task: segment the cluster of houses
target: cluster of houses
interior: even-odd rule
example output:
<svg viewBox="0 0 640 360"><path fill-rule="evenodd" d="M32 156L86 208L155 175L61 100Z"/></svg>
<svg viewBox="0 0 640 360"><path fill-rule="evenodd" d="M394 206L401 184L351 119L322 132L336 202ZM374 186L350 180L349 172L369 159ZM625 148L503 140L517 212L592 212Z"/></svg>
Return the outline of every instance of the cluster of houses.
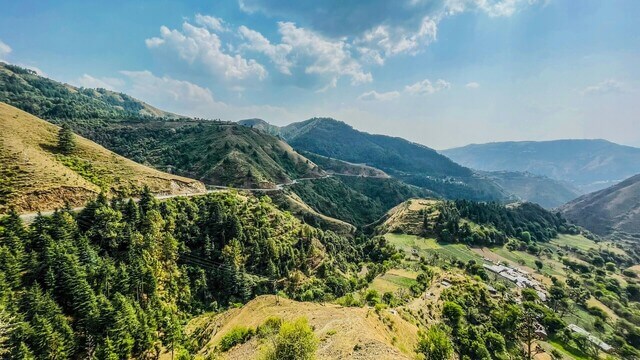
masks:
<svg viewBox="0 0 640 360"><path fill-rule="evenodd" d="M514 283L521 288L530 288L534 289L542 301L546 301L547 297L547 291L541 283L531 277L526 271L499 264L483 264L484 268Z"/></svg>
<svg viewBox="0 0 640 360"><path fill-rule="evenodd" d="M523 270L500 264L490 263L492 264L483 264L484 268L514 283L521 288L530 288L534 289L542 301L546 301L547 297L547 291L541 283L531 277L529 273ZM574 324L567 325L572 332L582 334L591 342L597 346L602 350L606 352L611 352L613 347L593 335L584 329ZM546 333L543 327L539 326L536 331L540 338L546 338Z"/></svg>

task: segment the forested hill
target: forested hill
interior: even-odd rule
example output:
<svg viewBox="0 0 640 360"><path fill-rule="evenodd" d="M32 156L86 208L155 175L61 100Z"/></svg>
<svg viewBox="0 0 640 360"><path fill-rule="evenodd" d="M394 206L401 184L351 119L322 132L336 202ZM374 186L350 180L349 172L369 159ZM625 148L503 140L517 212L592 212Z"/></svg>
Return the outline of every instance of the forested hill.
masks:
<svg viewBox="0 0 640 360"><path fill-rule="evenodd" d="M359 131L343 122L328 118L315 118L305 121L291 124L281 128L280 135L296 149L350 162L365 164L383 170L388 174L410 184L421 187L447 198L464 198L483 201L507 199L511 196L492 181L476 174L471 170L459 165L428 147L399 138L382 135L374 135Z"/></svg>
<svg viewBox="0 0 640 360"><path fill-rule="evenodd" d="M159 202L146 191L139 202L108 201L104 196L90 203L79 213L60 211L49 217L38 217L31 226L25 227L15 212L0 219L0 322L18 326L4 327L0 350L10 359L73 359L88 358L109 359L156 358L162 353L194 354L199 340L185 336L183 327L187 319L204 311L214 311L238 302L245 302L257 295L282 291L292 298L309 301L333 298L366 286L366 281L357 280L360 263L387 259L394 254L383 242L361 238L356 241L313 228L274 207L267 197L261 199L229 193L218 193L195 198L177 198Z"/></svg>
<svg viewBox="0 0 640 360"><path fill-rule="evenodd" d="M462 243L472 246L502 246L510 239L515 238L530 245L536 242L547 242L554 238L560 233L579 233L578 229L559 215L548 211L536 204L528 203L511 204L507 206L496 203L479 203L465 200L449 201L422 199L412 199L397 206L391 210L375 225L378 233L386 233L391 232L433 237L446 243Z"/></svg>
<svg viewBox="0 0 640 360"><path fill-rule="evenodd" d="M4 102L44 119L139 119L147 117L154 117L177 118L177 115L155 108L139 100L124 94L102 89L79 88L40 76L31 70L0 62L0 102Z"/></svg>
<svg viewBox="0 0 640 360"><path fill-rule="evenodd" d="M287 140L293 147L328 157L335 158L355 163L365 163L386 171L420 174L426 174L436 177L465 177L473 175L471 170L457 164L428 147L399 138L382 135L374 135L359 131L343 122L328 118L316 118L305 121L291 124L281 128L281 136Z"/></svg>
<svg viewBox="0 0 640 360"><path fill-rule="evenodd" d="M56 124L67 123L78 133L123 156L143 164L184 176L198 179L208 184L267 188L299 178L320 176L322 172L310 161L296 152L286 143L274 136L233 123L185 118L181 118L153 107L127 95L100 89L77 88L39 76L30 70L11 65L0 63L0 101L5 102Z"/></svg>
<svg viewBox="0 0 640 360"><path fill-rule="evenodd" d="M607 236L614 235L618 237L640 239L640 175L636 175L609 188L585 195L568 203L560 208L563 214L572 221L600 235Z"/></svg>
<svg viewBox="0 0 640 360"><path fill-rule="evenodd" d="M524 171L558 180L567 181L580 189L583 193L600 190L632 176L640 172L640 149L621 145L602 140L558 140L535 142L531 141L517 142L502 142L483 144L475 144L443 151L441 152L460 164L477 170L494 171Z"/></svg>

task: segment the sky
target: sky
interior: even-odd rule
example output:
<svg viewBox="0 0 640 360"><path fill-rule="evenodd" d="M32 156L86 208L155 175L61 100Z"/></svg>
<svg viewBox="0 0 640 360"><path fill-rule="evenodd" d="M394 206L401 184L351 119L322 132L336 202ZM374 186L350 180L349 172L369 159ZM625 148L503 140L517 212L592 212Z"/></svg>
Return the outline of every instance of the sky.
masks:
<svg viewBox="0 0 640 360"><path fill-rule="evenodd" d="M279 126L313 117L333 117L366 132L398 136L438 149L485 142L519 140L547 140L565 138L603 138L623 144L640 147L640 32L636 20L640 14L640 0L380 0L358 1L341 0L307 1L262 0L142 1L0 0L0 60L34 69L51 78L77 86L105 88L130 94L159 108L184 115L233 121L257 117Z"/></svg>

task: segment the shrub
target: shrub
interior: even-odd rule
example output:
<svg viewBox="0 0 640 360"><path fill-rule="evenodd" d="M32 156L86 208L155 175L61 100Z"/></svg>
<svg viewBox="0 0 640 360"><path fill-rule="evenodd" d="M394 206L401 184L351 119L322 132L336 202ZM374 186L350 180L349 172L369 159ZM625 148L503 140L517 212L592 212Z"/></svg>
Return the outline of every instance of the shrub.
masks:
<svg viewBox="0 0 640 360"><path fill-rule="evenodd" d="M256 333L260 338L264 338L275 334L279 331L283 323L283 319L276 317L269 317L265 322L256 329Z"/></svg>
<svg viewBox="0 0 640 360"><path fill-rule="evenodd" d="M225 352L237 345L242 344L248 341L255 334L255 330L242 326L235 327L222 337L218 346L221 351Z"/></svg>
<svg viewBox="0 0 640 360"><path fill-rule="evenodd" d="M300 318L292 322L286 322L282 324L278 333L273 342L273 345L266 350L263 357L266 360L306 360L313 359L318 345L318 341L306 318Z"/></svg>

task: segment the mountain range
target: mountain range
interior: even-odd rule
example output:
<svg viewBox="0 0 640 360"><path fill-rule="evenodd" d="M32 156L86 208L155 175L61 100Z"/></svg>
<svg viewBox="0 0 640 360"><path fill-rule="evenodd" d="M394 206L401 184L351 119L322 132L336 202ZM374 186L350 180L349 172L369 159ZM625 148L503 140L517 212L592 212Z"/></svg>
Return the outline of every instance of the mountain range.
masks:
<svg viewBox="0 0 640 360"><path fill-rule="evenodd" d="M139 173L154 171L144 165L154 167L159 173L153 178L178 179L193 178L210 185L228 185L247 188L275 188L281 184L293 184L298 178L319 178L315 183L298 183L288 188L289 198L281 204L306 203L298 209L310 207L317 214L328 215L359 226L374 221L388 209L411 197L463 198L480 201L533 201L547 208L559 207L592 189L615 183L640 171L640 149L619 145L602 140L564 140L545 142L516 142L475 145L438 152L426 146L399 138L362 132L343 122L328 118L315 118L279 127L260 119L246 119L237 123L189 118L164 111L124 94L102 89L79 88L57 82L16 66L0 63L0 100L56 124L67 123L79 134L116 153L139 163ZM627 208L615 206L602 219L611 219L604 225L591 225L591 221L581 221L585 199L602 199L602 194L595 193L570 203L562 208L569 218L597 233L636 231L628 225L636 220L620 220ZM625 204L631 190L614 187L608 191L615 194L615 204ZM90 195L99 192L101 186L91 183L91 175L80 174ZM27 128L41 129L44 123L23 115L19 117ZM18 109L3 107L5 127ZM4 145L5 160L24 150L13 148L12 156ZM18 123L10 122L11 132L16 134ZM50 144L54 130L48 127ZM106 166L96 163L93 170ZM2 171L13 174L6 165ZM5 162L18 167L17 161ZM55 159L60 162L60 155L53 154ZM165 192L157 184L154 189ZM333 173L333 178L322 178Z"/></svg>
<svg viewBox="0 0 640 360"><path fill-rule="evenodd" d="M533 142L529 141L521 142L500 142L484 144L475 144L447 150L440 152L455 161L465 166L484 171L516 171L527 172L548 177L557 180L568 182L583 193L599 190L615 184L640 172L640 149L617 144L604 140L562 140Z"/></svg>

